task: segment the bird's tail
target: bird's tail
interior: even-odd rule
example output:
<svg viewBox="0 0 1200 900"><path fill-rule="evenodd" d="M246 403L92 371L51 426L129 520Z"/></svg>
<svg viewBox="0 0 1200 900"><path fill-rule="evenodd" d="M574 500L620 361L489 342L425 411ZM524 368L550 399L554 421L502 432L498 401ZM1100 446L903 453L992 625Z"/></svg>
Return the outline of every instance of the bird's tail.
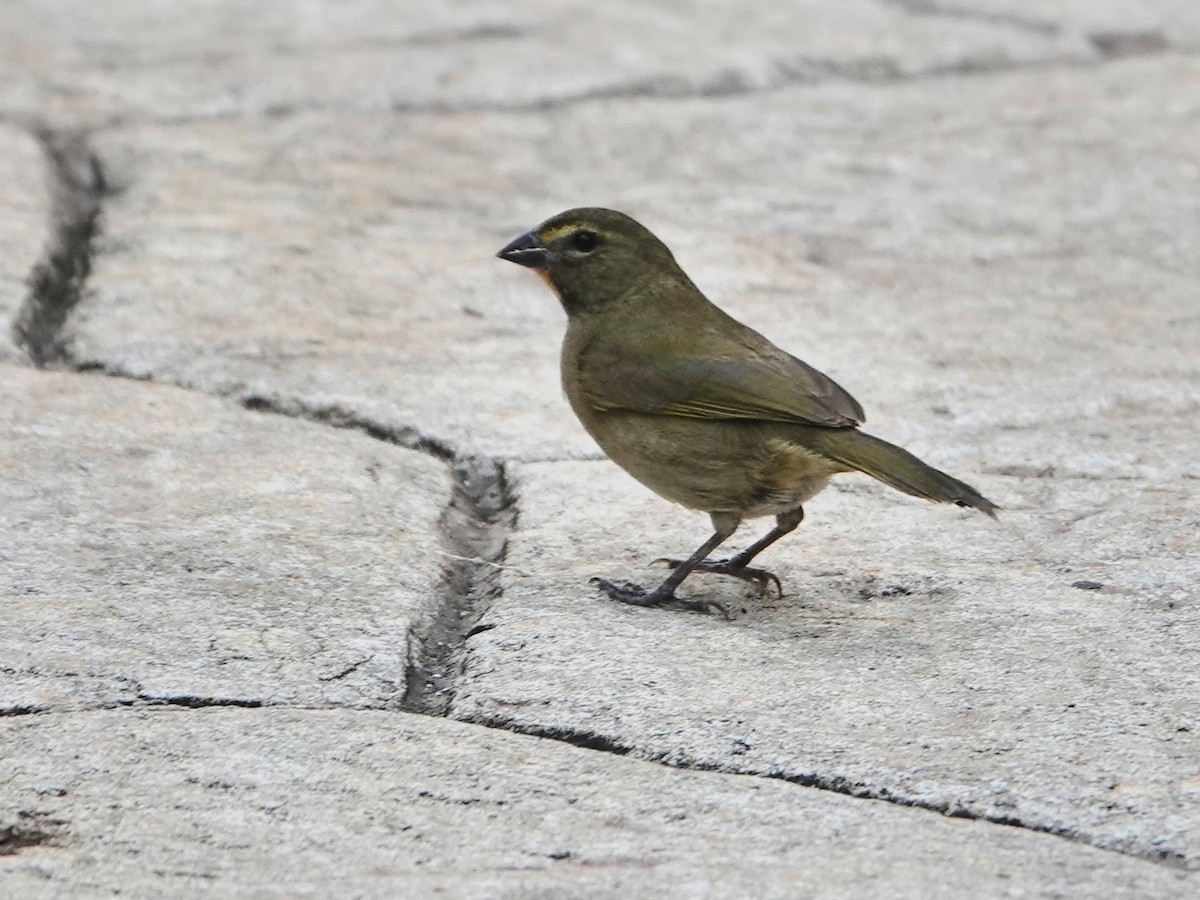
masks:
<svg viewBox="0 0 1200 900"><path fill-rule="evenodd" d="M850 428L818 428L806 443L813 450L837 462L867 474L902 492L936 502L950 502L979 510L995 519L999 508L970 486L926 464L909 452L866 433Z"/></svg>

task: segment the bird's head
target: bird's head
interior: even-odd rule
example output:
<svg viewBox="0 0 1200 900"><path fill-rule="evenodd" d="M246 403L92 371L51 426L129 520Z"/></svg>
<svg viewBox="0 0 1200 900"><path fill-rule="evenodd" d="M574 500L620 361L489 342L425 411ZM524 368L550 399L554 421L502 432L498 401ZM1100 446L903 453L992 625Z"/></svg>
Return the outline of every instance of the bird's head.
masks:
<svg viewBox="0 0 1200 900"><path fill-rule="evenodd" d="M514 240L497 253L498 257L536 270L557 294L569 315L598 309L624 295L643 278L674 274L679 270L669 250L646 228L625 214L604 208L576 208L558 214Z"/></svg>

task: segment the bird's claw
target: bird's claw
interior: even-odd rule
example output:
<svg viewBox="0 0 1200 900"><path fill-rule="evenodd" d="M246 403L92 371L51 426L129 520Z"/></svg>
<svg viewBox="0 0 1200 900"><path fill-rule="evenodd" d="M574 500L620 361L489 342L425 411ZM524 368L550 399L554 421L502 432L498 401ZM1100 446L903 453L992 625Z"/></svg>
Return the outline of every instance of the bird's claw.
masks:
<svg viewBox="0 0 1200 900"><path fill-rule="evenodd" d="M691 599L678 597L671 591L660 592L659 589L648 591L639 585L628 582L617 583L594 576L589 582L601 590L612 600L639 606L707 613L712 612L719 613L727 619L731 618L728 609L718 601L707 599Z"/></svg>
<svg viewBox="0 0 1200 900"><path fill-rule="evenodd" d="M696 565L693 571L727 575L755 584L760 598L765 594L769 585L774 583L779 599L783 598L782 582L777 575L767 570L736 564L733 558L717 560L704 559ZM654 561L655 564L666 564L671 570L681 565L686 561L673 558L659 558Z"/></svg>

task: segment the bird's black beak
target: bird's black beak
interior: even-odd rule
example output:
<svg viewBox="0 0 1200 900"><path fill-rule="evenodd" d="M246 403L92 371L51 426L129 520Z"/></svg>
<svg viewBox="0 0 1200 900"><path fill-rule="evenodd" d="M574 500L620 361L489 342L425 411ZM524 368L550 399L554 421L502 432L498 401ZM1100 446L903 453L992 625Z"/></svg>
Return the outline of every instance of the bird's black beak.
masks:
<svg viewBox="0 0 1200 900"><path fill-rule="evenodd" d="M549 262L549 251L540 244L535 233L531 231L516 238L507 245L496 254L500 258L524 266L537 269L546 267Z"/></svg>

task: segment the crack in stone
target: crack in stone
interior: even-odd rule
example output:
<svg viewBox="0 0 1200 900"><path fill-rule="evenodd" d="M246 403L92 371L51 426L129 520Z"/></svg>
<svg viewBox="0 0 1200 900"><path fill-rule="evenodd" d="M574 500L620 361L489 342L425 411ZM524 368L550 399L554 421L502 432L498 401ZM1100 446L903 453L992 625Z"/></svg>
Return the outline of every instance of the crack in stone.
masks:
<svg viewBox="0 0 1200 900"><path fill-rule="evenodd" d="M24 350L35 365L41 367L69 361L69 352L62 335L67 318L82 296L92 262L92 243L98 232L103 199L107 191L104 173L98 158L91 150L85 133L42 128L35 133L48 162L51 193L50 233L41 259L34 266L28 278L28 293L11 326L13 342Z"/></svg>
<svg viewBox="0 0 1200 900"><path fill-rule="evenodd" d="M361 431L371 438L427 454L451 465L452 491L438 524L445 561L438 587L409 631L405 691L398 708L411 712L437 716L445 715L454 696L454 684L465 663L464 647L469 638L489 628L479 622L502 592L501 578L508 538L515 527L518 512L517 498L508 481L505 460L461 452L445 440L424 433L412 426L388 425L336 404L312 405L298 398L248 394L233 397L246 410L303 419L337 428ZM248 702L194 702L192 697L152 698L153 702L187 706L236 705L268 705ZM110 377L135 377L99 364L88 364L87 368L98 370ZM336 677L351 673L360 663Z"/></svg>
<svg viewBox="0 0 1200 900"><path fill-rule="evenodd" d="M872 55L843 60L801 55L769 60L767 75L757 76L735 69L723 69L700 80L692 80L670 75L654 75L628 82L595 87L556 97L543 97L509 104L481 103L439 104L393 103L392 112L470 112L517 113L550 111L598 101L632 99L717 99L769 93L796 86L810 86L831 82L854 82L868 84L897 84L944 77L951 74L982 74L1076 61L1066 57L1022 63L1005 56L969 57L916 70L907 70L893 57Z"/></svg>
<svg viewBox="0 0 1200 900"><path fill-rule="evenodd" d="M446 559L437 592L410 630L405 694L399 706L405 711L444 717L453 699L456 682L465 664L465 648L468 638L480 632L479 622L502 592L501 574L509 536L515 527L518 512L516 496L509 483L503 460L475 455L457 456L452 465L453 486L451 499L438 524Z"/></svg>
<svg viewBox="0 0 1200 900"><path fill-rule="evenodd" d="M1059 34L1062 30L1061 23L1009 13L990 12L940 3L933 0L878 0L879 3L899 8L912 15L972 21L1014 29L1030 33L1052 36Z"/></svg>
<svg viewBox="0 0 1200 900"><path fill-rule="evenodd" d="M139 691L134 700L120 701L119 705L123 707L136 706L175 706L194 709L217 707L260 708L277 705L260 699L231 697L216 697L182 693L183 694L158 695Z"/></svg>
<svg viewBox="0 0 1200 900"><path fill-rule="evenodd" d="M428 454L451 465L454 488L438 526L446 556L439 588L410 632L405 694L398 707L403 711L434 716L449 716L456 683L464 670L468 638L489 627L479 622L503 591L500 579L508 539L516 525L519 507L502 459L461 454L449 443L410 426L388 425L336 404L312 405L300 400L251 394L233 398L245 409L304 419L342 429L358 430L375 439ZM30 275L30 291L12 327L15 340L38 366L73 362L61 335L67 318L83 294L106 190L102 166L81 134L44 130L38 134L51 165L54 188L52 232L43 258ZM907 72L892 58L872 57L843 62L803 57L777 62L765 84L735 70L725 70L698 84L666 76L595 89L560 98L543 98L520 104L395 104L399 112L522 112L547 110L606 99L727 97L839 79L873 83L895 83L954 74L981 74L1059 64L1092 65L1110 58L1161 54L1171 49L1159 33L1088 36L1099 57L1017 63L1008 58L966 59L918 72ZM781 780L800 786L1052 835L1099 849L1189 869L1188 857L1172 850L1138 851L1083 835L1067 826L1026 821L1014 816L976 810L959 803L914 798L833 775L733 768L672 753L652 753L599 733L483 717L462 719L465 723L558 741L582 748L680 769ZM261 699L174 694L152 695L139 691L134 699L119 702L122 707L251 708L277 706ZM884 0L919 14L983 18L1014 27L1053 35L1059 26L1014 17L974 15L921 0ZM0 854L17 852L24 847L52 843L60 832L50 827L0 826ZM35 705L16 705L0 711L0 715L28 715L51 711ZM135 377L100 364L76 365L77 371L98 370L111 377ZM179 122L234 116L180 117Z"/></svg>
<svg viewBox="0 0 1200 900"><path fill-rule="evenodd" d="M1165 35L1156 30L1143 30L1139 31L1106 31L1089 33L1088 39L1094 48L1106 59L1117 59L1125 57L1154 55L1167 52L1170 48L1169 43Z"/></svg>
<svg viewBox="0 0 1200 900"><path fill-rule="evenodd" d="M40 714L50 711L50 708L42 704L30 703L16 704L0 707L0 717L11 717Z"/></svg>
<svg viewBox="0 0 1200 900"><path fill-rule="evenodd" d="M543 96L508 102L490 99L435 100L382 102L350 108L321 101L273 103L263 110L236 110L161 116L142 115L134 111L112 114L94 126L98 129L111 129L148 122L167 127L240 120L260 114L278 118L334 111L340 114L370 115L385 112L422 115L490 114L513 115L560 110L599 101L629 99L714 99L772 93L792 87L842 82L884 85L896 85L938 80L954 75L975 76L1059 67L1095 67L1117 59L1157 56L1172 53L1188 58L1198 54L1183 47L1175 47L1160 32L1081 34L1084 50L1078 54L1065 53L1032 60L1016 60L1002 53L969 56L943 63L907 70L892 57L868 56L847 60L802 56L767 61L770 72L765 78L728 67L699 80L663 74L647 76L627 82L599 86L557 96ZM1028 30L1037 30L1043 23L1028 21ZM1094 52L1085 51L1089 43Z"/></svg>
<svg viewBox="0 0 1200 900"><path fill-rule="evenodd" d="M974 809L960 802L931 800L905 795L884 787L866 784L838 775L830 775L817 772L788 772L778 768L764 770L736 767L695 759L677 751L653 752L599 733L565 727L544 726L508 720L498 716L467 716L458 720L467 723L565 743L585 749L633 758L648 763L676 769L782 781L802 787L936 813L948 817L1014 828L1059 838L1100 850L1184 870L1193 870L1198 866L1183 853L1165 849L1142 849L1123 846L1118 840L1087 835L1067 825L1033 821L998 812Z"/></svg>
<svg viewBox="0 0 1200 900"><path fill-rule="evenodd" d="M23 810L17 813L17 821L11 824L0 823L0 857L15 855L28 848L40 846L59 846L68 824L63 820L35 810Z"/></svg>
<svg viewBox="0 0 1200 900"><path fill-rule="evenodd" d="M424 453L443 462L451 462L459 454L448 441L422 431L414 425L386 423L336 403L312 404L298 397L269 396L257 393L244 393L240 387L227 390L207 390L185 380L175 379L160 380L152 373L138 373L127 371L119 365L98 360L72 360L69 369L80 374L92 373L112 378L166 385L210 396L231 399L246 410L303 420L339 429L358 431L376 440Z"/></svg>
<svg viewBox="0 0 1200 900"><path fill-rule="evenodd" d="M359 431L377 440L425 453L444 462L452 462L457 455L453 447L445 440L422 432L414 426L386 424L335 403L316 405L309 404L298 398L268 397L257 393L233 398L245 409L307 420L336 428Z"/></svg>
<svg viewBox="0 0 1200 900"><path fill-rule="evenodd" d="M464 647L469 638L488 629L478 622L502 592L501 580L507 540L516 524L517 499L509 484L503 459L460 453L444 440L420 432L416 427L387 425L336 404L315 406L298 399L249 394L233 397L244 409L306 420L337 428L360 431L372 438L420 452L451 463L452 493L438 524L445 558L440 584L422 614L409 630L404 696L398 707L406 711L439 716L445 714L453 697L453 684L465 663ZM139 691L134 699L118 702L120 706L168 705L195 708L218 706L262 707L276 705L259 700L203 697L193 695L151 696ZM110 377L153 382L152 376L137 376L100 362L76 363L75 372L96 372ZM182 388L210 394L190 385L177 384ZM358 663L338 676L351 673Z"/></svg>
<svg viewBox="0 0 1200 900"><path fill-rule="evenodd" d="M175 54L164 56L113 57L104 60L103 65L107 72L137 72L152 71L167 66L191 65L211 67L235 60L273 58L315 58L342 55L353 55L366 51L418 47L442 47L462 43L482 43L520 39L529 36L529 30L506 23L485 23L475 25L420 31L407 35L383 35L322 43L302 44L278 42L264 48L219 50L189 54Z"/></svg>
<svg viewBox="0 0 1200 900"><path fill-rule="evenodd" d="M1117 42L1121 50L1109 53L1092 37L1096 55L1063 54L1041 59L1019 61L1001 53L972 56L915 69L907 69L895 58L884 56L866 56L845 60L800 55L769 61L769 74L758 78L734 69L724 69L698 82L668 75L651 76L626 83L601 86L557 97L543 97L514 103L476 102L392 103L390 110L401 113L457 113L461 112L520 113L550 111L592 102L619 99L712 99L770 93L792 87L841 82L888 85L938 80L955 75L973 76L1065 66L1091 67L1107 63L1110 59L1161 55L1173 50L1169 42L1146 40Z"/></svg>
<svg viewBox="0 0 1200 900"><path fill-rule="evenodd" d="M340 680L354 673L364 665L374 659L374 654L362 658L344 667L335 673L317 677L320 682L331 682Z"/></svg>

